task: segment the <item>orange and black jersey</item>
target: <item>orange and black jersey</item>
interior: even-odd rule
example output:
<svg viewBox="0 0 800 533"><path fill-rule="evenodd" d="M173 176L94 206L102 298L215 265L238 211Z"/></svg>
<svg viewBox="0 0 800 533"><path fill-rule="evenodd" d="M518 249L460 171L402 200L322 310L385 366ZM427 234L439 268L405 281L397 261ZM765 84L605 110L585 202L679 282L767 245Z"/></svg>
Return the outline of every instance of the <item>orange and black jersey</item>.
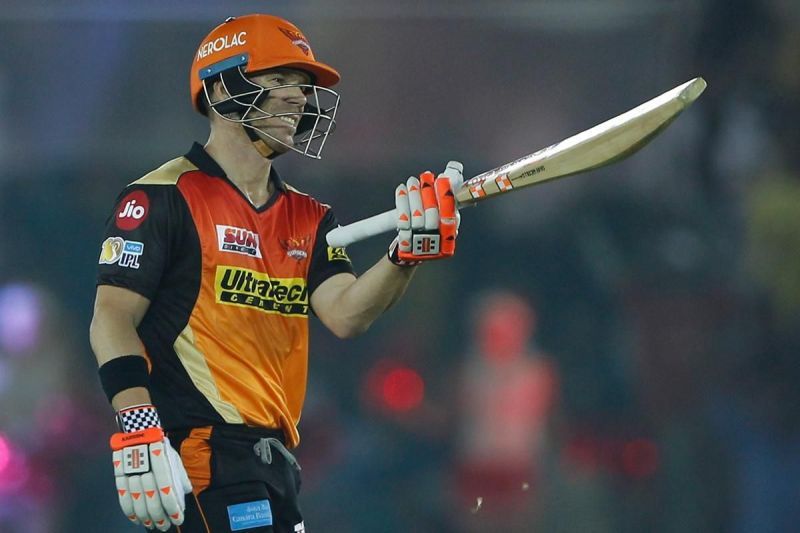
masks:
<svg viewBox="0 0 800 533"><path fill-rule="evenodd" d="M297 426L305 395L308 358L308 320L310 295L321 283L334 274L354 271L344 250L327 247L325 234L338 225L329 207L283 183L273 168L270 177L275 189L266 205L256 209L198 143L186 155L171 161L128 186L120 196L107 226L99 262L97 284L127 288L146 297L152 302L138 329L151 367L150 393L167 430L228 423L282 429L291 448L299 442Z"/></svg>

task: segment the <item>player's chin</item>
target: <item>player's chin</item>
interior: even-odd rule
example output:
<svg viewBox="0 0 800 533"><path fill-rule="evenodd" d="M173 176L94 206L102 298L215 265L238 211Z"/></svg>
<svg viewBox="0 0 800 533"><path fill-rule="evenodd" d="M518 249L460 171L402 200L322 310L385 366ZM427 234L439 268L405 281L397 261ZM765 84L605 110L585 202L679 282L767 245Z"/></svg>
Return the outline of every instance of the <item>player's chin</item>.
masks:
<svg viewBox="0 0 800 533"><path fill-rule="evenodd" d="M262 132L259 132L259 136L275 153L284 153L289 151L295 144L293 135L294 131L287 128L280 128L279 131L270 131L266 134Z"/></svg>

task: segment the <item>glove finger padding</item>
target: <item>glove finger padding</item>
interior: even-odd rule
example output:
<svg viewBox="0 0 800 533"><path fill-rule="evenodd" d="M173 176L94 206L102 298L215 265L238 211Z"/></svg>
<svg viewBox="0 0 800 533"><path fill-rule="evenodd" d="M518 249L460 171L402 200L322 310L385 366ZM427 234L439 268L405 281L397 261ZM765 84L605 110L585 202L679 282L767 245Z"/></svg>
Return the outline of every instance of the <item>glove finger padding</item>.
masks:
<svg viewBox="0 0 800 533"><path fill-rule="evenodd" d="M439 227L439 207L437 201L437 196L434 190L434 176L432 172L426 170L420 177L421 196L424 215L424 229L427 231L436 231Z"/></svg>
<svg viewBox="0 0 800 533"><path fill-rule="evenodd" d="M144 498L149 515L153 522L154 527L165 532L171 525L167 517L160 497L156 485L156 481L152 471L141 476L141 481L144 494ZM151 457L151 469L155 466Z"/></svg>
<svg viewBox="0 0 800 533"><path fill-rule="evenodd" d="M179 525L183 523L185 506L184 493L192 489L176 451L171 446L166 437L162 442L151 444L151 466L161 503L172 524ZM176 456L173 460L172 454ZM177 470L182 470L182 473Z"/></svg>
<svg viewBox="0 0 800 533"><path fill-rule="evenodd" d="M395 196L395 204L398 215L397 224L398 232L397 245L399 250L407 252L411 250L411 211L407 186L401 183L396 189Z"/></svg>
<svg viewBox="0 0 800 533"><path fill-rule="evenodd" d="M153 529L153 523L150 517L145 500L143 487L140 475L131 475L127 477L130 489L130 493L133 501L134 512L137 518L143 525L149 529Z"/></svg>
<svg viewBox="0 0 800 533"><path fill-rule="evenodd" d="M458 227L458 213L455 198L449 178L441 174L435 181L435 188L439 211L439 232L441 237L440 254L445 257L452 256L455 252L455 246Z"/></svg>
<svg viewBox="0 0 800 533"><path fill-rule="evenodd" d="M420 181L414 176L408 178L406 185L407 186L409 203L411 214L411 226L412 230L422 230L425 226L425 221L424 212L420 188Z"/></svg>
<svg viewBox="0 0 800 533"><path fill-rule="evenodd" d="M121 473L121 459L117 459L121 456L121 452L114 452L115 475L118 467L120 470L120 474L115 476L115 480L117 489L120 506L126 517L134 523L138 524L140 523L135 513L134 509L133 500L131 496L129 483L128 482L128 477Z"/></svg>
<svg viewBox="0 0 800 533"><path fill-rule="evenodd" d="M397 221L397 226L398 230L411 230L411 212L407 188L405 184L401 184L396 188L395 197L395 204L398 218Z"/></svg>

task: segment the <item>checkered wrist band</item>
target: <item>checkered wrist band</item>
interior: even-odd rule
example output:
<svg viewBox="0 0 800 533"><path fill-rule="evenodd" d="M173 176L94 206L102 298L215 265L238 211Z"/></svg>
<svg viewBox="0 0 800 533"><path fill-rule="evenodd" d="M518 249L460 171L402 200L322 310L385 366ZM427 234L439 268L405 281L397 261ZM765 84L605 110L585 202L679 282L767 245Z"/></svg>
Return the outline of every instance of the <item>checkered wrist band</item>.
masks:
<svg viewBox="0 0 800 533"><path fill-rule="evenodd" d="M117 415L119 426L122 432L129 433L135 432L153 427L161 427L161 423L156 409L153 405L145 404L130 407L120 410Z"/></svg>

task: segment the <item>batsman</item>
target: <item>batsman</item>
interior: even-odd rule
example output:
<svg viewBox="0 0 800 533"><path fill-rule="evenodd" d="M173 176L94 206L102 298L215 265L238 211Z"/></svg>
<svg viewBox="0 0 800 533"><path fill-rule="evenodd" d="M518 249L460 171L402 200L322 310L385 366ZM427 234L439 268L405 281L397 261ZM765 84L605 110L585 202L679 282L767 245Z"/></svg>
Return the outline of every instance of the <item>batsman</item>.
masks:
<svg viewBox="0 0 800 533"><path fill-rule="evenodd" d="M330 207L287 184L272 165L276 157L292 152L318 160L336 121L340 97L332 88L341 79L336 69L316 60L309 41L295 25L274 15L255 14L226 19L201 41L190 68L191 106L209 119L209 138L127 186L119 196L107 223L99 259L96 297L90 337L103 389L116 412L119 431L110 437L113 467L121 510L133 523L161 531L303 533L306 529L298 501L301 469L291 451L301 442L297 427L305 397L308 365L308 319L312 311L335 336L348 339L363 332L403 294L420 263L454 255L459 219L450 178L425 172L402 183L394 190L397 233L385 256L358 277L345 250L327 245L325 235L339 225Z"/></svg>

